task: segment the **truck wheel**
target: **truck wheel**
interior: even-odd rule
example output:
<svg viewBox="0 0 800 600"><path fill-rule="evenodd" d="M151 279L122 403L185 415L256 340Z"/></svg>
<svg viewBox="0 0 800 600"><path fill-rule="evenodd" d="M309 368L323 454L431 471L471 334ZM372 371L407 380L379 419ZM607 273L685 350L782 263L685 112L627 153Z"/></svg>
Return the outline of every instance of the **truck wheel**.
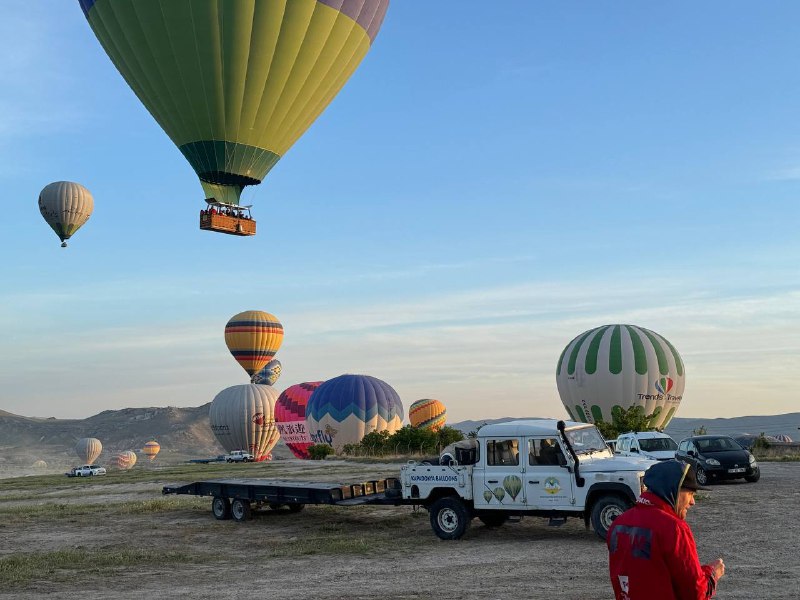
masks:
<svg viewBox="0 0 800 600"><path fill-rule="evenodd" d="M452 497L443 497L433 503L430 509L430 519L431 525L435 533L440 539L447 540L460 539L464 534L470 525L471 517L468 509L458 498Z"/></svg>
<svg viewBox="0 0 800 600"><path fill-rule="evenodd" d="M227 463L232 463L233 461L233 460L229 458L227 459L226 460Z"/></svg>
<svg viewBox="0 0 800 600"><path fill-rule="evenodd" d="M508 515L498 511L492 511L490 512L482 513L477 516L484 524L487 527L493 528L502 526L508 519Z"/></svg>
<svg viewBox="0 0 800 600"><path fill-rule="evenodd" d="M238 499L239 498L232 500L231 507L231 515L234 520L238 522L243 522L249 520L252 515L250 503L248 500Z"/></svg>
<svg viewBox="0 0 800 600"><path fill-rule="evenodd" d="M630 503L617 496L606 496L599 499L594 505L592 509L591 518L593 529L600 538L605 541L609 530L614 520L624 512L630 508Z"/></svg>
<svg viewBox="0 0 800 600"><path fill-rule="evenodd" d="M212 502L212 512L215 518L219 520L226 520L231 518L231 507L230 502L227 498L216 496Z"/></svg>

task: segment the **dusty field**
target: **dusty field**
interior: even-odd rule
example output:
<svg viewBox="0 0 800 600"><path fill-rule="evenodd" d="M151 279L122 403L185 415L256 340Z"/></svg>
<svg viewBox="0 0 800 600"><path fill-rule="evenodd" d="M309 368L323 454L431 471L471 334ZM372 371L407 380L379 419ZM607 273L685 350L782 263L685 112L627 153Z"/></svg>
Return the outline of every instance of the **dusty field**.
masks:
<svg viewBox="0 0 800 600"><path fill-rule="evenodd" d="M267 511L247 524L215 520L210 513L210 499L160 496L161 485L218 477L223 472L230 476L287 477L294 472L299 479L357 481L367 475L396 475L398 465L284 461L263 465L173 467L77 480L55 475L0 480L0 598L106 599L174 598L213 599L264 597L277 599L401 598L406 599L516 598L593 600L611 598L605 546L576 519L559 528L549 528L543 520L531 518L490 530L477 521L460 542L442 542L431 532L427 514L407 507L307 507L302 513ZM724 483L705 493L690 515L702 561L723 556L729 573L721 582L718 597L755 599L800 598L798 523L800 519L800 463L763 463L760 483Z"/></svg>

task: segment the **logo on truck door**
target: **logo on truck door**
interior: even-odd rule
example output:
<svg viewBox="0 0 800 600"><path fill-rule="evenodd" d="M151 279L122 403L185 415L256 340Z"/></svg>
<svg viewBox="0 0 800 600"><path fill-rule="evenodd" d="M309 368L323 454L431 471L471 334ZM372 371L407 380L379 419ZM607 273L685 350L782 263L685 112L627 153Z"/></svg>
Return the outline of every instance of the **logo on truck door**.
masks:
<svg viewBox="0 0 800 600"><path fill-rule="evenodd" d="M544 487L546 493L553 495L557 494L561 489L560 484L558 479L554 477L550 477L545 480Z"/></svg>

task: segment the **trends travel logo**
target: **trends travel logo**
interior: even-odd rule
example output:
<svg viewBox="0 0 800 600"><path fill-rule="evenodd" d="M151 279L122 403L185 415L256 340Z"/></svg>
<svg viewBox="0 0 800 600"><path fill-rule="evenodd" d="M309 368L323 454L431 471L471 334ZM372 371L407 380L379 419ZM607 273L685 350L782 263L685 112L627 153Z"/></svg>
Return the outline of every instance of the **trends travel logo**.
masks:
<svg viewBox="0 0 800 600"><path fill-rule="evenodd" d="M666 394L670 392L674 385L674 380L669 377L663 377L655 382L655 386L658 392L662 394Z"/></svg>

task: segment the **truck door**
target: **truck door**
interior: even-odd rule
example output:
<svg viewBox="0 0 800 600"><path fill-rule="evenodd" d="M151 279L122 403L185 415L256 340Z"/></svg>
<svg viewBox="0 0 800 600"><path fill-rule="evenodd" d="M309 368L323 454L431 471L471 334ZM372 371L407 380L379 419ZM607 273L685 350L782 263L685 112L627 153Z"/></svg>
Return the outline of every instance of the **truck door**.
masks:
<svg viewBox="0 0 800 600"><path fill-rule="evenodd" d="M517 508L521 509L525 507L525 488L523 484L525 465L524 461L520 460L520 438L485 439L485 451L478 465L473 470L473 480L474 488L473 493L474 507L479 508L510 509Z"/></svg>
<svg viewBox="0 0 800 600"><path fill-rule="evenodd" d="M556 437L537 437L527 439L527 452L525 456L527 464L527 468L524 477L527 501L527 508L541 510L567 508L572 506L574 499L573 475L567 469L567 459L559 441Z"/></svg>

